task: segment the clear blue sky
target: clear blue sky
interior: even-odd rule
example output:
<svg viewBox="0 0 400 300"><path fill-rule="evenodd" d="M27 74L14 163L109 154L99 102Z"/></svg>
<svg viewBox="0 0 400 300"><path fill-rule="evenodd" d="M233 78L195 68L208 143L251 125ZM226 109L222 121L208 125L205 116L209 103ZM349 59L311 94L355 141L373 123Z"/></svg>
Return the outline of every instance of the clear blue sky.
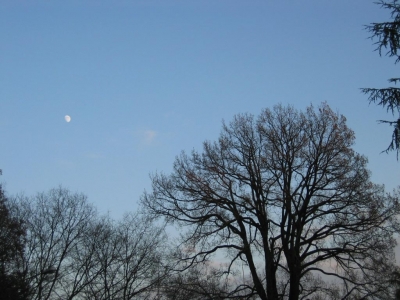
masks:
<svg viewBox="0 0 400 300"><path fill-rule="evenodd" d="M255 114L278 103L291 104L300 109L326 101L333 108L347 117L349 126L356 132L357 141L355 149L369 158L373 182L384 183L390 191L400 183L400 166L394 155L379 154L389 143L392 130L388 125L377 125L376 119L395 119L381 108L368 104L366 96L360 93L360 87L386 87L388 78L400 76L393 59L379 56L362 26L371 22L388 20L389 12L367 0L310 0L298 1L242 0L74 1L0 1L0 168L4 171L0 180L10 194L23 193L30 195L61 185L72 190L85 193L101 212L109 211L115 216L137 208L137 202L144 189L150 189L149 173L157 171L170 172L175 156L182 151L200 150L203 140L215 140L219 135L222 118L229 122L234 114L248 112ZM65 122L64 117L67 113L72 119L70 123Z"/></svg>

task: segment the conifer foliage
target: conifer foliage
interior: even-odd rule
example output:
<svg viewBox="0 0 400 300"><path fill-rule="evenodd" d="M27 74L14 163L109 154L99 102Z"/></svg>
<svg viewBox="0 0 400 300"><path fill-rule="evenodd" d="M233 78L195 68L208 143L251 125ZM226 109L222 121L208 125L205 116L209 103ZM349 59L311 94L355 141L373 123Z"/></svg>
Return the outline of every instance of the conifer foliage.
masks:
<svg viewBox="0 0 400 300"><path fill-rule="evenodd" d="M391 11L391 20L389 21L377 23L372 23L365 28L372 34L370 39L377 40L375 43L377 45L376 49L379 53L379 56L383 54L395 58L395 63L400 62L400 4L398 0L386 1L381 0L377 2L383 8ZM400 114L400 93L400 88L393 86L383 88L363 88L361 89L363 93L368 95L369 101L381 106L394 115ZM398 160L400 149L400 115L399 115L398 119L390 121L386 120L379 120L380 123L385 123L393 126L392 138L388 147L382 152L396 151ZM392 84L396 85L400 80L400 78L392 78L387 81Z"/></svg>

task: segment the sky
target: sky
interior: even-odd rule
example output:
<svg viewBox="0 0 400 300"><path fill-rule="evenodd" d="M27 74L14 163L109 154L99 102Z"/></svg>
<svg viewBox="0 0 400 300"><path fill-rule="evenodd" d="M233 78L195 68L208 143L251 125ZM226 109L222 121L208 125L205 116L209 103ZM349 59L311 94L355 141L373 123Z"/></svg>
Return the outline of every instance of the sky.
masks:
<svg viewBox="0 0 400 300"><path fill-rule="evenodd" d="M253 0L194 0L40 1L0 0L0 167L3 172L0 181L10 196L23 193L28 196L60 186L86 194L99 211L116 216L135 209L144 190L151 190L150 174L157 172L171 172L175 157L182 151L200 150L204 141L218 139L223 119L228 122L238 113L260 114L261 110L282 103L303 110L311 104L316 106L325 101L337 112L344 115L356 135L355 150L368 158L373 182L386 185L388 192L400 184L400 165L394 154L380 154L390 143L392 127L376 123L380 119L397 119L380 107L368 103L367 97L360 92L361 87L388 87L387 78L398 77L398 67L392 58L379 56L363 25L389 20L390 12L367 0L313 0L291 1ZM72 116L70 122L65 122L64 115Z"/></svg>

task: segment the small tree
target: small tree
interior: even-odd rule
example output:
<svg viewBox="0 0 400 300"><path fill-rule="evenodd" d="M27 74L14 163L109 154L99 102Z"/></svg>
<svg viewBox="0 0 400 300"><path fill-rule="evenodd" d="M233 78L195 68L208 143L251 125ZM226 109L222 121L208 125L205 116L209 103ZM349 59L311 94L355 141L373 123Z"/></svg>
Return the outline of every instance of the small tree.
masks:
<svg viewBox="0 0 400 300"><path fill-rule="evenodd" d="M366 26L367 30L372 33L371 39L377 39L376 48L380 56L383 53L390 57L396 57L395 63L400 62L400 5L397 0L387 1L381 0L376 3L380 4L382 8L389 9L391 12L392 21L376 23ZM400 89L393 86L392 87L382 88L363 88L361 89L363 93L368 95L369 103L373 102L385 108L394 115L396 113L400 113ZM397 158L398 160L400 149L400 117L396 120L391 121L383 120L378 121L381 123L386 123L394 127L391 142L384 152L395 151L397 152ZM395 84L400 80L400 78L391 78L388 82Z"/></svg>
<svg viewBox="0 0 400 300"><path fill-rule="evenodd" d="M231 123L223 126L218 142L205 142L202 153L194 151L189 155L183 153L177 158L171 175L157 174L152 177L152 192L143 194L142 203L150 213L180 227L181 236L181 269L188 269L215 259L222 259L220 277L232 283L232 276L242 273L251 277L251 281L246 281L227 292L229 296L251 297L255 294L261 299L296 299L317 297L349 299L356 295L373 298L383 291L388 282L382 274L389 273L394 260L393 249L395 245L393 233L398 211L398 195L385 194L383 187L370 182L366 158L358 154L351 148L355 139L353 131L347 127L345 118L333 112L326 103L317 109L310 107L303 113L288 107L277 106L263 111L257 119L247 114L237 115ZM341 283L341 290L329 287L329 282ZM324 284L322 278L328 281Z"/></svg>
<svg viewBox="0 0 400 300"><path fill-rule="evenodd" d="M9 300L20 300L29 299L30 290L27 282L25 279L22 264L24 255L25 237L25 232L23 226L22 221L12 216L7 205L7 199L1 185L0 186L0 299Z"/></svg>

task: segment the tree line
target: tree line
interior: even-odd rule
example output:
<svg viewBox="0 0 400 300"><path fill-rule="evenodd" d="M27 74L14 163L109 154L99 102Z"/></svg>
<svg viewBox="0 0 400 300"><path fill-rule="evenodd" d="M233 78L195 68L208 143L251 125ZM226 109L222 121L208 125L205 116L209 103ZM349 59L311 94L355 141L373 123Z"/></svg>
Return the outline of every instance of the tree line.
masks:
<svg viewBox="0 0 400 300"><path fill-rule="evenodd" d="M2 202L10 221L2 226L2 232L16 241L5 241L5 256L12 254L11 260L14 264L7 268L12 271L4 272L9 276L15 276L20 280L22 288L17 288L20 298L13 295L6 299L138 299L147 294L165 277L167 269L164 260L166 237L163 228L153 225L149 219L137 213L128 213L120 221L116 221L107 216L99 216L94 207L89 203L83 194L73 193L66 189L60 187L32 197L15 197ZM5 232L9 224L19 230Z"/></svg>
<svg viewBox="0 0 400 300"><path fill-rule="evenodd" d="M354 150L355 134L346 124L346 118L323 103L317 107L309 106L303 111L280 105L265 109L258 115L237 114L230 123L224 123L217 141L205 141L201 151L183 152L176 158L171 174L159 173L151 174L152 188L141 196L139 211L125 214L119 221L99 213L84 195L60 187L32 196L8 196L0 186L0 299L108 299L175 299L260 299L265 300L332 299L400 299L400 270L395 261L396 238L400 230L400 187L390 192L371 181L366 158ZM387 54L399 60L400 6L396 0L379 2L383 8L391 9L393 21L372 24L366 27L378 39L377 50L389 49ZM393 113L400 109L398 87L384 89L363 89L371 101L383 106ZM400 121L381 121L394 126L392 140L386 151L399 151Z"/></svg>

